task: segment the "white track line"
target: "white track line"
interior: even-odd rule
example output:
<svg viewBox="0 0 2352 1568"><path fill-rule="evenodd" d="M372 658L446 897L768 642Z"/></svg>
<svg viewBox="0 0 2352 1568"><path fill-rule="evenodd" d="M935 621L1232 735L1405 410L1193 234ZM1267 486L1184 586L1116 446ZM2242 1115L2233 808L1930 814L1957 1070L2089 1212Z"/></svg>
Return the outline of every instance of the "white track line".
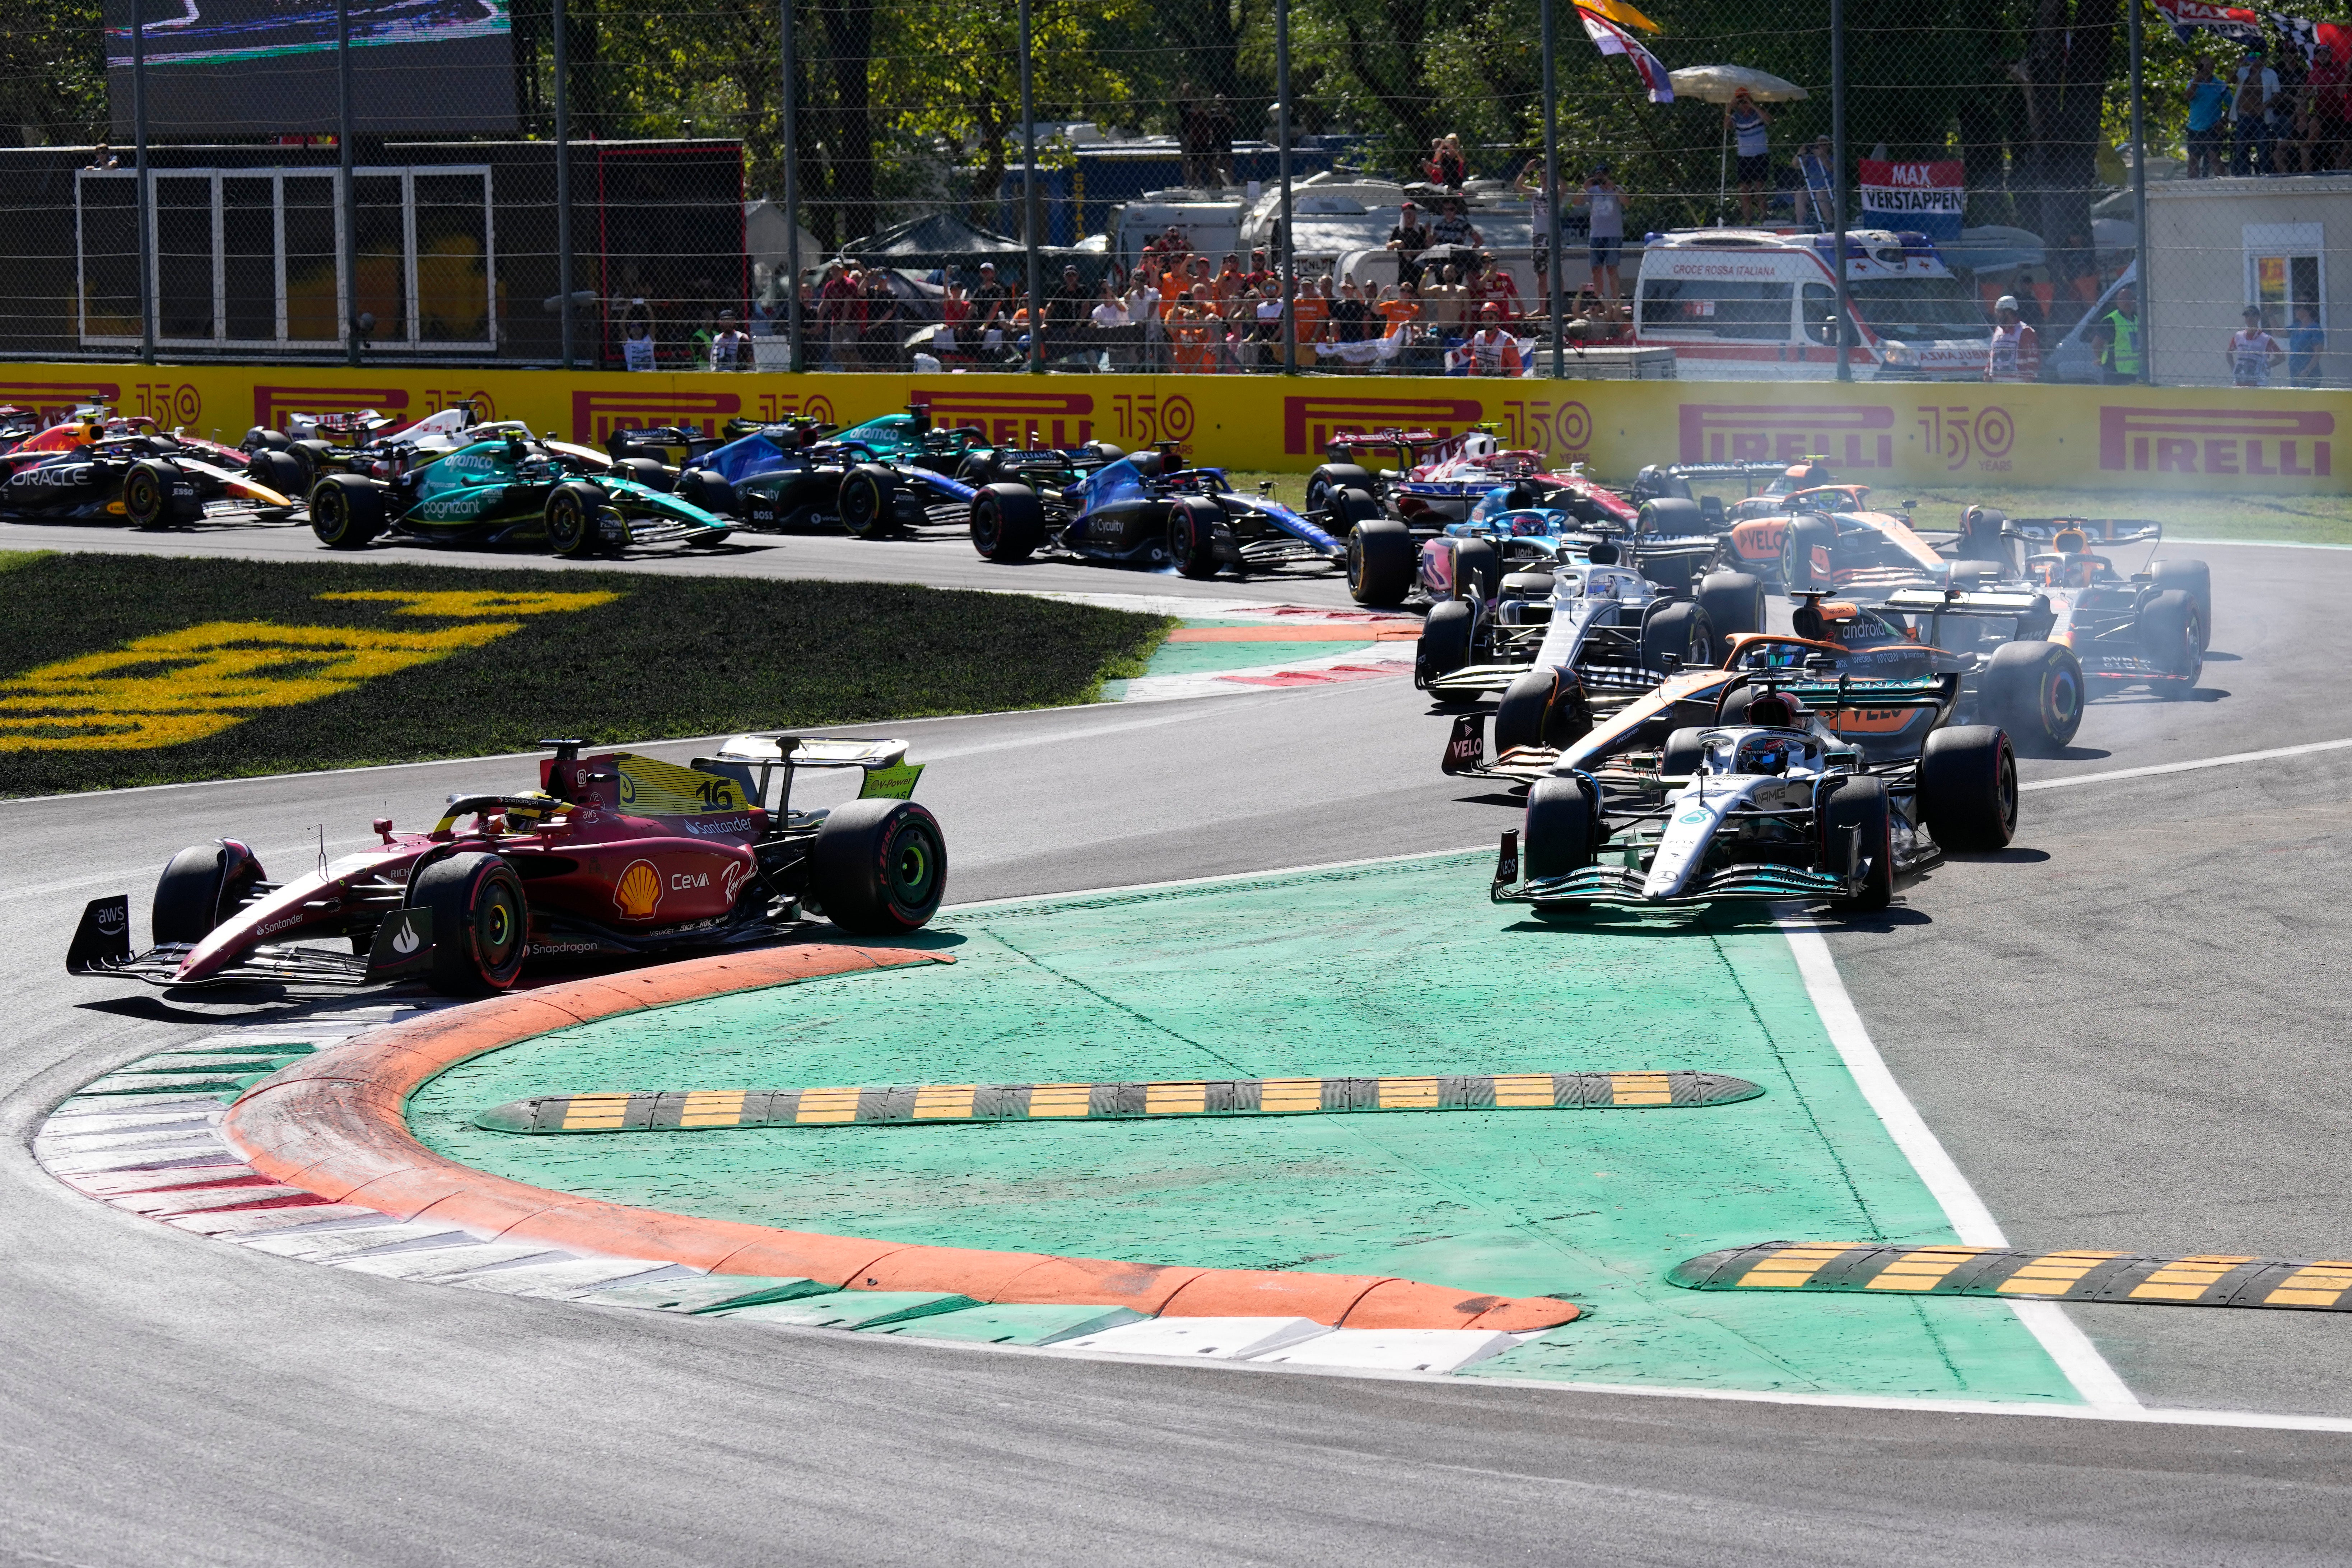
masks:
<svg viewBox="0 0 2352 1568"><path fill-rule="evenodd" d="M1945 1212L1961 1243L1971 1247L2005 1247L2010 1245L1994 1217L1900 1087L1880 1056L1843 982L1826 942L1811 918L1787 913L1779 921L1825 1030L1859 1088L1892 1137ZM2054 1302L2011 1302L2011 1306L2092 1409L2105 1414L2138 1412L2143 1406L2079 1329Z"/></svg>
<svg viewBox="0 0 2352 1568"><path fill-rule="evenodd" d="M2161 775L2272 760L2352 748L2352 737L2168 763L2025 782L2019 786L2021 791L2036 791Z"/></svg>

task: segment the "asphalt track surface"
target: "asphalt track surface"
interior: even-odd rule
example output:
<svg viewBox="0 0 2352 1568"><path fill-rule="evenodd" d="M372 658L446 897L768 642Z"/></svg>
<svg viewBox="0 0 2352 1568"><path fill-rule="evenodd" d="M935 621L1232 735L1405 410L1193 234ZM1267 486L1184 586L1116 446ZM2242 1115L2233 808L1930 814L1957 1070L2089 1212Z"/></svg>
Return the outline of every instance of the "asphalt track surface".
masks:
<svg viewBox="0 0 2352 1568"><path fill-rule="evenodd" d="M273 865L358 842L368 816L425 816L454 788L522 783L518 758L0 804L0 942L18 968L0 1061L0 1561L76 1563L979 1562L1590 1563L2341 1563L2352 1436L2338 1433L1779 1405L1049 1360L599 1311L360 1278L219 1246L95 1204L41 1173L26 1146L45 1109L102 1070L215 1022L252 1022L255 1008L66 978L60 956L86 899L145 889L183 843L242 831ZM2333 1057L2347 1032L2343 887L2352 750L2033 791L2018 847L1998 861L1948 865L1881 921L1831 936L1847 985L1897 1079L2017 1245L2329 1258L2352 1249L2340 1152L2352 1091ZM903 727L932 765L922 792L948 826L960 902L1486 844L1512 816L1434 771L1446 724L1393 679L1223 699L945 721ZM2073 757L2026 764L2034 784L2352 735L2338 675L2352 553L2210 547L2219 607L2202 700L2098 704ZM2352 1415L2352 1324L2334 1314L2110 1307L2068 1310L2147 1405ZM1071 568L1083 592L1191 585Z"/></svg>

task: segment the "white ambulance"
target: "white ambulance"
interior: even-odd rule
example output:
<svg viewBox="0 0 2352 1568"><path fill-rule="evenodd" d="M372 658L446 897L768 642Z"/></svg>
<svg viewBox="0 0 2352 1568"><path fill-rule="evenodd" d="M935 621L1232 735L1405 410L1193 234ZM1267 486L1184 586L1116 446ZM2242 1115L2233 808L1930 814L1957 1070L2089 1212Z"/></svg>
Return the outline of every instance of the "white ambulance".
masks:
<svg viewBox="0 0 2352 1568"><path fill-rule="evenodd" d="M1680 379L1834 379L1837 365L1832 236L1717 227L1650 235L1642 254L1635 296L1635 337L1639 345L1672 347ZM1847 281L1857 321L1849 360L1855 379L1980 379L1987 365L1991 325L1972 289L1943 265L1932 244L1917 233L1851 229L1847 236Z"/></svg>

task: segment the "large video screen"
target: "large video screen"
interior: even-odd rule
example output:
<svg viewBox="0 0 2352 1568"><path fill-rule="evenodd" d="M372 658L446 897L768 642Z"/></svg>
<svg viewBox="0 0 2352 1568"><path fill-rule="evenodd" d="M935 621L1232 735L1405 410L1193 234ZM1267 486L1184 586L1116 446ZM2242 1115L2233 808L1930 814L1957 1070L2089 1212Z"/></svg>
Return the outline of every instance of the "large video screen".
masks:
<svg viewBox="0 0 2352 1568"><path fill-rule="evenodd" d="M131 19L137 6L143 47L147 121L150 136L262 135L332 132L338 123L337 9L332 0L105 0L111 121L118 142L132 134L133 100ZM418 134L511 131L517 126L508 0L349 0L354 127L360 132Z"/></svg>

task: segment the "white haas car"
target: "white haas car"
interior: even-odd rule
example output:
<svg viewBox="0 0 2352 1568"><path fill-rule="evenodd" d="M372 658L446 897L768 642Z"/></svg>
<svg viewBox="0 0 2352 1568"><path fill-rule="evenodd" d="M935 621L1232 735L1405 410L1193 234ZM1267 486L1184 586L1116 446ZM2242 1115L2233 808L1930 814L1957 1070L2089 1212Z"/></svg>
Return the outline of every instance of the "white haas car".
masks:
<svg viewBox="0 0 2352 1568"><path fill-rule="evenodd" d="M1721 900L1800 900L1858 912L1885 908L1899 884L1939 864L1947 851L1994 851L2008 846L2016 829L2018 792L2014 757L2004 731L1989 726L1937 727L1915 757L1877 762L1820 721L1822 711L1923 707L1948 716L1957 699L1957 676L1906 681L1819 681L1749 691L1736 721L1682 730L1669 736L1652 779L1602 782L1584 771L1557 769L1530 787L1522 831L1506 832L1491 894L1496 900L1533 904L1538 914L1572 914L1597 903L1646 907L1693 905Z"/></svg>
<svg viewBox="0 0 2352 1568"><path fill-rule="evenodd" d="M1643 248L1636 287L1634 334L1638 345L1672 347L1683 379L1834 379L1837 372L1836 294L1831 235L1786 235L1767 229L1711 228L1653 235ZM1854 321L1847 359L1857 379L1980 379L1987 366L1991 329L1977 296L1944 265L1930 240L1911 231L1848 230L1844 269Z"/></svg>

